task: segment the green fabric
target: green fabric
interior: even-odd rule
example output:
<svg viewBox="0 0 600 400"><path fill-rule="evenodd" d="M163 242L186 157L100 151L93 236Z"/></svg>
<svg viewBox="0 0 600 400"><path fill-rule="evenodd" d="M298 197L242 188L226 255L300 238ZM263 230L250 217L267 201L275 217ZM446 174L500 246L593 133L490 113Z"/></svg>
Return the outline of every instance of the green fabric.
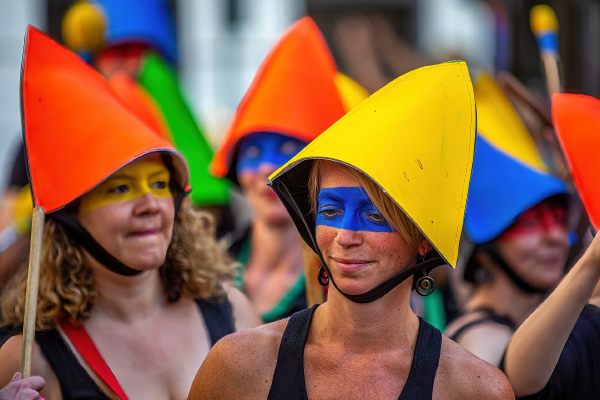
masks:
<svg viewBox="0 0 600 400"><path fill-rule="evenodd" d="M140 84L154 99L162 113L175 147L184 155L190 170L190 181L192 189L190 196L193 205L201 207L202 206L223 205L228 204L230 195L229 184L225 179L213 177L209 172L208 166L213 156L213 150L202 132L181 92L175 73L158 55L148 54L144 58L138 79Z"/></svg>
<svg viewBox="0 0 600 400"><path fill-rule="evenodd" d="M430 295L423 298L423 304L424 308L423 313L423 319L435 327L442 332L444 332L446 327L446 318L445 313L443 296L441 292L436 289Z"/></svg>

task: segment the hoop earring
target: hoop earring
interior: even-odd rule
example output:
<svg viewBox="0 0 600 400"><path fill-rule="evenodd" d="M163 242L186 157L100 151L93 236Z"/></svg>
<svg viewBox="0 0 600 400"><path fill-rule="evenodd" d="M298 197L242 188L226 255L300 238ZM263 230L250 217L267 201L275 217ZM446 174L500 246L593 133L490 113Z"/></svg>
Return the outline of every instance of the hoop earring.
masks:
<svg viewBox="0 0 600 400"><path fill-rule="evenodd" d="M319 284L324 287L328 285L329 283L329 277L327 271L323 268L325 267L321 266L318 272L318 276L317 276Z"/></svg>
<svg viewBox="0 0 600 400"><path fill-rule="evenodd" d="M423 270L423 275L416 280L415 285L415 291L420 295L424 297L430 295L434 291L435 287L435 283L433 278L427 274L429 273Z"/></svg>

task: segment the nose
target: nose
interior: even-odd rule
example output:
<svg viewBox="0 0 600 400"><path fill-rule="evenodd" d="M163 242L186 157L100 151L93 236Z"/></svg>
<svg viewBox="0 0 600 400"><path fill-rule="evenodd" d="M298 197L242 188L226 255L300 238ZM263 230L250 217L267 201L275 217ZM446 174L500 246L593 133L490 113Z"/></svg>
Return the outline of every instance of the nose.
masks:
<svg viewBox="0 0 600 400"><path fill-rule="evenodd" d="M262 160L259 165L257 170L259 174L263 176L267 176L267 177L276 170L279 166L272 162L273 161L266 160Z"/></svg>
<svg viewBox="0 0 600 400"><path fill-rule="evenodd" d="M545 224L544 229L545 236L550 240L554 242L568 243L568 239L567 228L562 224L553 221L553 222Z"/></svg>
<svg viewBox="0 0 600 400"><path fill-rule="evenodd" d="M357 246L361 245L363 241L362 234L357 231L342 228L337 230L336 237L335 236L336 243L342 247L350 247Z"/></svg>
<svg viewBox="0 0 600 400"><path fill-rule="evenodd" d="M136 215L151 214L158 212L159 208L158 200L154 196L149 193L145 194L137 200L134 208L134 212Z"/></svg>

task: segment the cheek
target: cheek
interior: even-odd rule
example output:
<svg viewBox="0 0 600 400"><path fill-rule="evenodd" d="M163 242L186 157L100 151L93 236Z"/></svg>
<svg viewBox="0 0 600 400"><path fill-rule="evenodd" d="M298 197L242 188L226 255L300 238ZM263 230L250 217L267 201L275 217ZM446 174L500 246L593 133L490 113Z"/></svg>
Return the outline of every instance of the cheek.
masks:
<svg viewBox="0 0 600 400"><path fill-rule="evenodd" d="M373 235L377 235L377 240L373 240L370 242L375 252L402 265L409 263L414 258L416 258L416 250L411 252L407 243L399 233L395 232L391 233L373 233Z"/></svg>
<svg viewBox="0 0 600 400"><path fill-rule="evenodd" d="M533 258L540 244L539 236L530 234L528 235L519 235L518 237L500 241L499 248L500 252L507 261L517 262Z"/></svg>
<svg viewBox="0 0 600 400"><path fill-rule="evenodd" d="M106 206L89 212L77 217L79 221L100 244L107 244L113 242L118 238L119 234L123 227L129 212L120 204Z"/></svg>
<svg viewBox="0 0 600 400"><path fill-rule="evenodd" d="M319 225L316 229L315 233L317 245L321 251L321 252L326 254L328 249L330 248L335 238L336 233L337 229L332 227L325 226Z"/></svg>
<svg viewBox="0 0 600 400"><path fill-rule="evenodd" d="M243 193L247 196L252 193L255 188L256 184L257 175L255 172L245 171L238 175L238 179Z"/></svg>

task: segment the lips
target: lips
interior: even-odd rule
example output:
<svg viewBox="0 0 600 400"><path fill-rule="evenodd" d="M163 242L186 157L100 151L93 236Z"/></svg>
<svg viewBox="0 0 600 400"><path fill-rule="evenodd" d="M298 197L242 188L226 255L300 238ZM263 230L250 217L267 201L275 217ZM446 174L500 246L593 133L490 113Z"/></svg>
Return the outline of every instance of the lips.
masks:
<svg viewBox="0 0 600 400"><path fill-rule="evenodd" d="M370 260L350 258L338 257L330 257L334 262L338 268L342 273L354 273L362 270L372 265L375 261Z"/></svg>
<svg viewBox="0 0 600 400"><path fill-rule="evenodd" d="M159 229L155 229L152 228L148 229L143 229L130 231L127 236L138 237L143 237L155 235L159 233Z"/></svg>

